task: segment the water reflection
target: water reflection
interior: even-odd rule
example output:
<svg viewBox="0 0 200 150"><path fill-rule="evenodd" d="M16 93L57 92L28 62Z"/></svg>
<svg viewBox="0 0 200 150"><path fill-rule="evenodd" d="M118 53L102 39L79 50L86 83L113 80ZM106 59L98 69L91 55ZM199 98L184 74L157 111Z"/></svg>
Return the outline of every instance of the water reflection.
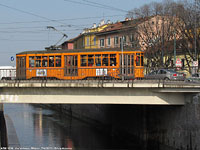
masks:
<svg viewBox="0 0 200 150"><path fill-rule="evenodd" d="M44 110L42 109L43 110L33 114L34 134L35 141L37 141L37 143L43 144L48 143L48 147L49 146L54 147L59 147L72 148L73 143L69 136L70 130L69 126L70 122L70 119L65 118L61 119L57 117L59 115L53 114L45 114ZM47 145L41 145L43 146L47 146ZM66 124L62 123L65 122L66 122Z"/></svg>
<svg viewBox="0 0 200 150"><path fill-rule="evenodd" d="M102 130L98 130L85 123L79 121L71 118L67 116L63 116L53 111L37 106L33 106L26 104L5 104L4 109L6 114L10 117L14 124L21 147L62 147L76 149L85 149L89 150L102 149L121 149L124 147L115 147L114 143L110 134Z"/></svg>

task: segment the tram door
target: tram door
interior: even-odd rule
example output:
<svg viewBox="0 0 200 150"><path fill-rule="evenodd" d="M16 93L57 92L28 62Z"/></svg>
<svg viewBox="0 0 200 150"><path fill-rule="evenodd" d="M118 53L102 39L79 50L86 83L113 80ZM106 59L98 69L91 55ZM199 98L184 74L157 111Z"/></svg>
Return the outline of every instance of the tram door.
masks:
<svg viewBox="0 0 200 150"><path fill-rule="evenodd" d="M123 58L122 60L122 55L120 55L120 68L122 76L127 77L134 77L134 54L125 54L124 53ZM124 63L121 62L123 61Z"/></svg>
<svg viewBox="0 0 200 150"><path fill-rule="evenodd" d="M17 57L17 67L16 78L19 79L26 79L26 57Z"/></svg>
<svg viewBox="0 0 200 150"><path fill-rule="evenodd" d="M67 55L69 56L65 56L65 74L63 75L68 76L77 76L78 74L77 55Z"/></svg>

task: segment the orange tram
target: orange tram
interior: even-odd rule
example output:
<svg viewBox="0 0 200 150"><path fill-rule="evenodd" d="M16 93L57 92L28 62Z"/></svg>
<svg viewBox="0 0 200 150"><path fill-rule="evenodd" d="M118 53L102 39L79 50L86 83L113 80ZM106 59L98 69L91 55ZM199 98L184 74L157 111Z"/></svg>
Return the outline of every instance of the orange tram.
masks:
<svg viewBox="0 0 200 150"><path fill-rule="evenodd" d="M41 78L50 79L75 80L93 78L102 78L100 77L106 78L127 79L144 78L143 70L144 72L143 58L144 60L144 52L139 50L124 49L123 53L119 48L114 48L112 49L97 49L63 50L57 50L29 51L23 52L16 54L16 63L17 69L16 73L17 79L43 79Z"/></svg>

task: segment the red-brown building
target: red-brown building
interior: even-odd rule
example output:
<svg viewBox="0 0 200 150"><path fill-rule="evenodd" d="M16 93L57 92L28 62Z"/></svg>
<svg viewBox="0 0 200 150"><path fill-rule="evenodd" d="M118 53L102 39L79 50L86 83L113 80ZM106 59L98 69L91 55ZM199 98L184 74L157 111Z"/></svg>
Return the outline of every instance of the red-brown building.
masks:
<svg viewBox="0 0 200 150"><path fill-rule="evenodd" d="M82 34L78 35L78 36L74 38L64 42L64 43L61 44L62 49L66 50L75 49L83 49L84 47L84 39L83 35L85 34Z"/></svg>
<svg viewBox="0 0 200 150"><path fill-rule="evenodd" d="M67 49L71 50L69 49L74 49L74 43L73 39L69 39L71 40L66 41L63 43L62 43L61 47L62 45L62 49L67 50Z"/></svg>

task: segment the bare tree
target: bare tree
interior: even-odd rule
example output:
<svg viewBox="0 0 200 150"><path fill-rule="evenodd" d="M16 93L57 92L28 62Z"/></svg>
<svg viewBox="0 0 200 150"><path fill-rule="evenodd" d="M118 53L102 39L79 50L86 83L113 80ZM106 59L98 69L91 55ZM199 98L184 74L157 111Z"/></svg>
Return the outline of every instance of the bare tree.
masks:
<svg viewBox="0 0 200 150"><path fill-rule="evenodd" d="M173 65L172 61L173 59L174 40L175 36L177 41L176 40L177 50L178 54L184 55L186 61L190 71L191 71L191 60L199 60L199 56L200 50L199 52L200 37L199 35L200 31L199 26L200 28L200 0L195 0L195 3L189 3L187 0L183 1L175 2L171 0L165 0L161 3L153 2L149 5L145 5L140 8L135 9L130 11L126 16L136 19L142 18L144 22L137 26L137 30L135 30L134 37L136 37L139 42L140 47L145 50L148 63L146 64L150 67L172 67ZM164 61L162 56L164 56Z"/></svg>

